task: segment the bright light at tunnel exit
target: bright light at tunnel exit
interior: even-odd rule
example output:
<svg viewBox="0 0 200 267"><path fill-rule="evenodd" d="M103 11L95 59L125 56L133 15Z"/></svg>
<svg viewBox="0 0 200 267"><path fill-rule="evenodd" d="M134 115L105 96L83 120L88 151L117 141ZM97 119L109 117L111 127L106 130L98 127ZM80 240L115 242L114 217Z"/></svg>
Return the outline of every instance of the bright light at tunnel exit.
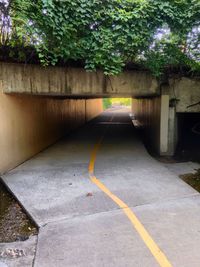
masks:
<svg viewBox="0 0 200 267"><path fill-rule="evenodd" d="M104 110L112 107L126 107L130 108L131 106L131 98L104 98L103 100L103 104Z"/></svg>

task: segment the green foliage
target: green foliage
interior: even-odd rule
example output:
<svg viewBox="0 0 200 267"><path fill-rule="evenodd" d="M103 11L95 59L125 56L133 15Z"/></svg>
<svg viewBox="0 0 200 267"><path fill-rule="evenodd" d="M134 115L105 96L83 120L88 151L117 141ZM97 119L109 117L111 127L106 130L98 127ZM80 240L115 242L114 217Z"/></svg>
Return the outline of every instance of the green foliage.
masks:
<svg viewBox="0 0 200 267"><path fill-rule="evenodd" d="M12 33L10 37L10 44L13 46L21 44L25 46L30 45L34 46L43 65L55 65L60 61L64 62L70 60L80 60L84 62L86 70L95 70L99 68L103 70L105 74L117 74L121 72L125 64L129 62L134 62L142 64L150 69L155 76L159 77L168 66L188 66L192 70L196 70L200 68L200 0L67 0L63 1L53 0L12 0L10 7L10 14L12 21ZM160 37L159 31L163 31Z"/></svg>
<svg viewBox="0 0 200 267"><path fill-rule="evenodd" d="M104 98L103 101L103 108L104 110L110 108L112 106L111 99L109 98Z"/></svg>
<svg viewBox="0 0 200 267"><path fill-rule="evenodd" d="M103 101L103 106L104 110L116 105L126 106L128 106L126 107L131 106L131 98L104 98Z"/></svg>
<svg viewBox="0 0 200 267"><path fill-rule="evenodd" d="M112 105L118 105L127 106L131 106L131 98L111 98L110 100Z"/></svg>
<svg viewBox="0 0 200 267"><path fill-rule="evenodd" d="M154 38L152 43L144 53L145 57L144 65L151 70L155 76L159 77L163 73L165 68L168 67L184 66L188 67L192 70L200 70L200 0L185 0L167 1L163 1L155 0L153 5L158 6L159 14L163 14L162 15L160 23L160 27L156 30L160 29L164 30L162 37L160 39L155 33Z"/></svg>

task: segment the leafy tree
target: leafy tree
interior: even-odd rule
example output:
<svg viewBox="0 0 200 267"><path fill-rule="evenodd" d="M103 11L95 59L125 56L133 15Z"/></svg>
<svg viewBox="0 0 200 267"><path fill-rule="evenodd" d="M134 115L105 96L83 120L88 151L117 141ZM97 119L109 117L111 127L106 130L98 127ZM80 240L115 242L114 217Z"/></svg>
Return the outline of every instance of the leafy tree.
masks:
<svg viewBox="0 0 200 267"><path fill-rule="evenodd" d="M112 104L111 99L109 98L104 98L103 101L103 108L104 110L110 108Z"/></svg>
<svg viewBox="0 0 200 267"><path fill-rule="evenodd" d="M158 28L155 34L153 42L145 52L145 65L152 70L155 76L160 76L164 70L165 67L174 66L188 66L192 70L200 70L200 0L184 0L176 1L163 1L161 4L161 1L154 1L154 4L157 5L159 12L158 14L162 14L162 19L160 22L161 27ZM159 32L163 34L158 39Z"/></svg>
<svg viewBox="0 0 200 267"><path fill-rule="evenodd" d="M113 106L114 105L118 105L127 106L131 106L132 99L130 98L111 98L110 100Z"/></svg>
<svg viewBox="0 0 200 267"><path fill-rule="evenodd" d="M10 3L5 1L0 1L0 19L1 17L0 24L0 42L2 45L6 45L9 41L9 37L10 33L11 22L9 14L10 8Z"/></svg>
<svg viewBox="0 0 200 267"><path fill-rule="evenodd" d="M13 45L20 44L24 46L30 45L37 49L40 60L43 65L56 64L60 61L64 62L70 60L81 60L84 64L86 69L90 70L103 69L105 74L118 74L128 62L132 62L144 65L152 71L155 76L160 76L168 66L187 66L192 70L198 70L200 66L200 0L67 0L63 1L55 0L10 0L11 4L9 9L12 23L12 34L10 42Z"/></svg>

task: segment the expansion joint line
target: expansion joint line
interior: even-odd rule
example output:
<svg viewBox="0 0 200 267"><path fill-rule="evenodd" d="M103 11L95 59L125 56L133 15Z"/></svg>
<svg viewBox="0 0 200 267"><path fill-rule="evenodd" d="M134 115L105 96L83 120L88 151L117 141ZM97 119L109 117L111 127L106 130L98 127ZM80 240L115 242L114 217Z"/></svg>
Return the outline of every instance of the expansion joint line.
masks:
<svg viewBox="0 0 200 267"><path fill-rule="evenodd" d="M108 129L108 127L106 127L105 131L98 142L95 144L93 149L91 153L91 156L88 168L89 175L91 182L92 182L111 199L121 208L130 221L134 228L137 232L160 266L161 267L172 267L171 263L169 261L165 255L161 250L153 239L140 221L135 214L129 207L129 206L118 197L111 192L95 175L94 173L95 165L97 154L103 141L103 139ZM114 117L112 117L110 121L112 121Z"/></svg>

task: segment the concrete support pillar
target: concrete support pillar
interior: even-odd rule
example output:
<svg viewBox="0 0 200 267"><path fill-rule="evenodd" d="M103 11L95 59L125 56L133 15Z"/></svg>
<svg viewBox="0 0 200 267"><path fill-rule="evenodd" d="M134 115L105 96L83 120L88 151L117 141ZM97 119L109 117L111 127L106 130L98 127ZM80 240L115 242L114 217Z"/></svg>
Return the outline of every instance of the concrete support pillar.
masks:
<svg viewBox="0 0 200 267"><path fill-rule="evenodd" d="M162 155L166 155L170 156L174 155L176 149L177 139L177 132L176 109L174 105L170 105L170 87L165 85L162 89L161 96L161 104L160 125L160 154Z"/></svg>
<svg viewBox="0 0 200 267"><path fill-rule="evenodd" d="M169 107L169 119L168 126L169 124L168 131L168 155L174 155L176 149L177 143L177 122L176 111L175 107Z"/></svg>
<svg viewBox="0 0 200 267"><path fill-rule="evenodd" d="M169 129L169 123L168 125L169 119L169 95L161 95L161 102L160 119L160 154L162 155L168 153L168 147Z"/></svg>

